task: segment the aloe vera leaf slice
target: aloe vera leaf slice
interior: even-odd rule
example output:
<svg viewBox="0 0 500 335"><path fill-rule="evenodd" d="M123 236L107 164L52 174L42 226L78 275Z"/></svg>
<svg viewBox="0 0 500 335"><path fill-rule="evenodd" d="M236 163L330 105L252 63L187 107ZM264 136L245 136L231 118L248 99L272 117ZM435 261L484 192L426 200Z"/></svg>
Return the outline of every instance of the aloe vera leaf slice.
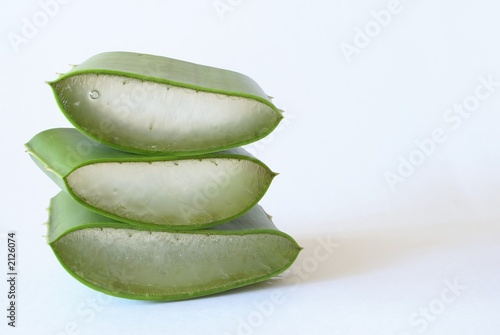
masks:
<svg viewBox="0 0 500 335"><path fill-rule="evenodd" d="M293 263L301 249L293 238L277 229L260 206L256 206L247 213L237 219L238 223L229 223L213 229L171 232L140 229L102 216L86 209L77 203L65 192L61 192L51 200L49 211L48 234L48 242L59 261L70 274L85 285L104 293L120 297L134 299L167 301L194 298L228 290L268 279L284 271Z"/></svg>
<svg viewBox="0 0 500 335"><path fill-rule="evenodd" d="M190 155L218 151L247 144L266 136L277 126L283 116L254 80L244 75L235 72L158 56L126 52L108 52L93 56L67 73L49 83L61 109L70 122L82 132L98 141L125 151L146 154L168 153L179 155Z"/></svg>
<svg viewBox="0 0 500 335"><path fill-rule="evenodd" d="M228 221L244 213L256 204L266 192L276 174L263 163L240 148L205 155L176 157L170 156L147 156L128 153L113 149L92 140L72 128L58 128L44 131L33 137L26 145L28 152L39 167L63 189L73 196L77 201L88 208L101 214L125 222L172 230L205 228Z"/></svg>

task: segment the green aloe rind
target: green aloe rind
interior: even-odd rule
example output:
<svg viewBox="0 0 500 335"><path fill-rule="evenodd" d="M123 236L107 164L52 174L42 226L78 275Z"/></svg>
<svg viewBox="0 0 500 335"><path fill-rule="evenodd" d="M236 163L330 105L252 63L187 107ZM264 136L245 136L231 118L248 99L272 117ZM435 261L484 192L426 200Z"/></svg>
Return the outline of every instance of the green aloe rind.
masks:
<svg viewBox="0 0 500 335"><path fill-rule="evenodd" d="M131 299L169 301L193 298L216 293L262 281L277 275L285 270L293 263L301 249L293 238L277 229L260 206L256 206L242 216L228 223L204 230L169 232L135 227L100 215L85 208L77 203L65 192L61 192L51 200L49 211L48 234L47 239L56 256L65 269L80 282L94 289L110 295Z"/></svg>
<svg viewBox="0 0 500 335"><path fill-rule="evenodd" d="M240 148L215 153L193 156L150 156L133 154L113 149L88 138L73 128L57 128L43 131L32 138L26 145L28 152L40 168L65 191L81 204L91 210L105 216L128 223L157 229L174 230L182 230L206 228L229 221L243 214L255 205L265 194L276 174L263 163Z"/></svg>
<svg viewBox="0 0 500 335"><path fill-rule="evenodd" d="M52 88L58 104L67 118L78 129L93 139L119 149L135 153L150 154L163 153L181 155L201 154L241 146L265 137L278 125L283 116L255 81L244 75L235 72L158 56L126 52L108 52L93 56L57 79L49 83Z"/></svg>

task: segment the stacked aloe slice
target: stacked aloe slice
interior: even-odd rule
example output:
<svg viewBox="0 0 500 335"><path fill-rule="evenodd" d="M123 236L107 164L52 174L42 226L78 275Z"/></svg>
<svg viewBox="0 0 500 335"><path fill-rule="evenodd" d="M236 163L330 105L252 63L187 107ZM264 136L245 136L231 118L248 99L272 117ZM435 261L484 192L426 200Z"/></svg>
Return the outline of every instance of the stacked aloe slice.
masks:
<svg viewBox="0 0 500 335"><path fill-rule="evenodd" d="M101 292L125 298L151 300L179 300L207 295L265 280L286 270L296 258L300 250L293 238L277 229L271 219L257 203L263 197L276 174L266 165L240 147L268 135L282 119L282 114L253 80L238 73L157 56L124 52L112 52L95 55L50 83L62 112L75 127L45 130L34 137L25 145L37 165L61 187L62 191L50 201L47 241L64 268L79 281Z"/></svg>

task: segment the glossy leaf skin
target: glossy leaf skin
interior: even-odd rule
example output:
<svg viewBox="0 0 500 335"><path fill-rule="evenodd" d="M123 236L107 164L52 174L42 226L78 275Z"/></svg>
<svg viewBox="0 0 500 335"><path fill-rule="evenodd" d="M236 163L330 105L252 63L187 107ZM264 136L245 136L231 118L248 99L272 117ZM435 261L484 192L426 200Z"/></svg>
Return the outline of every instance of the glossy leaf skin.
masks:
<svg viewBox="0 0 500 335"><path fill-rule="evenodd" d="M179 230L204 228L230 221L250 209L263 197L276 174L263 163L256 159L240 148L205 155L176 157L170 156L149 156L132 154L113 149L92 140L72 128L60 128L43 131L27 143L26 147L37 165L63 189L82 205L103 215L132 224L148 226L155 229Z"/></svg>
<svg viewBox="0 0 500 335"><path fill-rule="evenodd" d="M245 145L268 135L278 124L283 117L281 111L277 109L255 81L244 75L231 71L191 63L164 57L126 52L107 52L92 57L50 83L59 106L67 118L78 129L93 139L124 151L145 154L164 154L187 155L208 153Z"/></svg>
<svg viewBox="0 0 500 335"><path fill-rule="evenodd" d="M88 210L81 206L66 193L62 192L52 199L49 211L48 234L47 239L59 261L70 274L84 284L96 290L118 297L143 300L171 301L200 297L240 287L268 279L284 271L293 263L301 249L291 237L276 229L265 212L257 205L249 212L232 222L204 230L171 232L137 228L102 216Z"/></svg>

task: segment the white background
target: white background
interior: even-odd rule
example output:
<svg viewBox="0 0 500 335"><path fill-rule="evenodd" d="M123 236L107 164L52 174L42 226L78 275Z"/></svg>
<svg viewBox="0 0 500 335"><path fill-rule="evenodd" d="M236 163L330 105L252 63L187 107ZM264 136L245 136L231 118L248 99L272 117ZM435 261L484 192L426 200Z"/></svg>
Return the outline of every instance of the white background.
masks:
<svg viewBox="0 0 500 335"><path fill-rule="evenodd" d="M0 125L2 161L1 246L1 279L6 273L6 231L18 231L18 328L6 327L7 280L0 280L1 333L13 334L344 334L498 334L500 301L500 34L499 5L492 0L456 1L405 0L391 4L388 0L289 1L209 0L187 1L67 1L54 6L31 0L3 2L0 19L2 121ZM279 173L261 204L273 215L276 225L294 237L305 248L289 273L279 279L207 298L171 303L151 303L106 297L78 283L61 268L44 239L47 201L59 190L30 160L22 145L38 132L48 128L68 126L45 82L96 53L119 50L155 54L238 71L254 78L288 116L274 134L251 147L258 157ZM448 109L464 103L473 111L461 118ZM435 131L441 132L440 143L429 143ZM480 80L490 80L497 85L484 86ZM388 7L394 11L389 18L383 15ZM36 30L25 28L34 23Z"/></svg>

